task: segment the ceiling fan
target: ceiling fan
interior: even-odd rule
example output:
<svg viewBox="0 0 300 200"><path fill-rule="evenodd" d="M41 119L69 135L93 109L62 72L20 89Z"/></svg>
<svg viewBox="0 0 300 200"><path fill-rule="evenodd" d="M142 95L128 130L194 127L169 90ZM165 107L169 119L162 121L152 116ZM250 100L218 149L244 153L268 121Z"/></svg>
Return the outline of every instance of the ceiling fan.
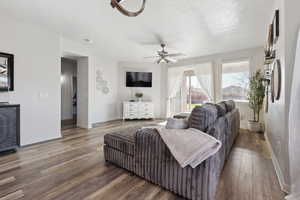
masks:
<svg viewBox="0 0 300 200"><path fill-rule="evenodd" d="M157 63L158 64L165 62L166 63L176 63L177 61L177 60L173 58L183 56L186 54L178 53L174 53L170 54L165 50L166 44L162 43L161 45L162 49L161 51L157 51L157 56L145 57L145 59L156 58L158 58Z"/></svg>

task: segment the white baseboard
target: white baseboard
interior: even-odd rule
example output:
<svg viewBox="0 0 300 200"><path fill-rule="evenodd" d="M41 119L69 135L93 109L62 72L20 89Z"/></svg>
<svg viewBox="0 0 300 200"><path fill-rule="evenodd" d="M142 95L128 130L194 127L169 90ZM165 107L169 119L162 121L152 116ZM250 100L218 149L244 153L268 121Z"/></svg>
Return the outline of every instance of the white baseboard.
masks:
<svg viewBox="0 0 300 200"><path fill-rule="evenodd" d="M288 194L290 193L290 185L285 182L283 174L279 164L278 160L275 155L272 147L268 137L266 133L265 132L265 136L268 147L270 151L272 160L276 173L277 177L279 181L280 186L282 191Z"/></svg>
<svg viewBox="0 0 300 200"><path fill-rule="evenodd" d="M286 200L299 200L300 198L300 193L296 194L291 194L285 197Z"/></svg>

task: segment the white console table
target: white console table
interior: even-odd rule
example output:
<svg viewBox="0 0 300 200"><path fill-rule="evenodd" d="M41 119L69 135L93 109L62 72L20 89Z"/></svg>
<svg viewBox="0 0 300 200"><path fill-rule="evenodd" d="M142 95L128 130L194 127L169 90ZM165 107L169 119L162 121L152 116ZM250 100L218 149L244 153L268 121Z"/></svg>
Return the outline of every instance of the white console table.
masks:
<svg viewBox="0 0 300 200"><path fill-rule="evenodd" d="M154 117L154 107L152 102L123 102L123 120L128 119L153 119Z"/></svg>

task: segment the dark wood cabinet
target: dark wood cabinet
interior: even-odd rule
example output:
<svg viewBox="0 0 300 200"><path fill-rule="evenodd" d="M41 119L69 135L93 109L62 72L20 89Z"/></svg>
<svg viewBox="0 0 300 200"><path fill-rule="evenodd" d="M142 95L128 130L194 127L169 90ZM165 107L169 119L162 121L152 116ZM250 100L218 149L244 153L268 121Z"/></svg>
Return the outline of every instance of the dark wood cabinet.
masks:
<svg viewBox="0 0 300 200"><path fill-rule="evenodd" d="M6 104L0 104L0 152L8 150L17 149L20 145L20 105Z"/></svg>

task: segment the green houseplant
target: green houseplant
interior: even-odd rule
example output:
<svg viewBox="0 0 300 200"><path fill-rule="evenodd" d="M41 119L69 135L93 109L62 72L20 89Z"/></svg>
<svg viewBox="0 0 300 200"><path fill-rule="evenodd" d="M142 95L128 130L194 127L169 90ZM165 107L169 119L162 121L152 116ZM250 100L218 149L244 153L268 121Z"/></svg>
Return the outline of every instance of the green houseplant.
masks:
<svg viewBox="0 0 300 200"><path fill-rule="evenodd" d="M250 131L257 132L261 132L262 130L262 125L260 122L260 112L263 106L265 95L264 75L263 74L260 70L258 70L250 77L249 82L249 86L248 97L249 105L250 109L253 111L253 119L248 121L248 127Z"/></svg>
<svg viewBox="0 0 300 200"><path fill-rule="evenodd" d="M143 93L136 93L135 95L139 102L140 100L141 102L143 95Z"/></svg>

